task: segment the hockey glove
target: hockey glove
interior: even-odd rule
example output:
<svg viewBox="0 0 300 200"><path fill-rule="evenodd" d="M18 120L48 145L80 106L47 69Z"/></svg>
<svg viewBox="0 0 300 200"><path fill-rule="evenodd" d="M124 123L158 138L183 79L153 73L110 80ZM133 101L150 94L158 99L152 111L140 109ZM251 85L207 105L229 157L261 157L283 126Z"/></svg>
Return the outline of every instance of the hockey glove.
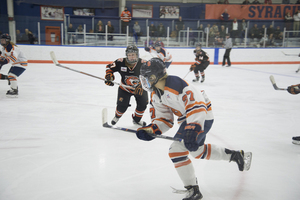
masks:
<svg viewBox="0 0 300 200"><path fill-rule="evenodd" d="M294 94L299 94L300 92L300 84L296 85L293 85L289 86L287 90L288 90L289 93Z"/></svg>
<svg viewBox="0 0 300 200"><path fill-rule="evenodd" d="M107 73L105 76L105 80L106 78L105 83L105 84L109 86L114 86L114 83L112 82L115 78L113 74L111 73Z"/></svg>
<svg viewBox="0 0 300 200"><path fill-rule="evenodd" d="M149 47L145 47L145 51L148 51L149 53L150 49Z"/></svg>
<svg viewBox="0 0 300 200"><path fill-rule="evenodd" d="M147 141L151 141L152 140L156 138L150 135L153 134L161 135L162 133L159 129L156 124L149 124L148 126L142 127L138 129L137 130L136 135L139 139Z"/></svg>
<svg viewBox="0 0 300 200"><path fill-rule="evenodd" d="M195 69L196 65L194 63L192 66L191 64L190 71L193 71Z"/></svg>
<svg viewBox="0 0 300 200"><path fill-rule="evenodd" d="M136 87L134 93L136 95L140 95L141 97L143 93L143 89L141 83L139 83Z"/></svg>
<svg viewBox="0 0 300 200"><path fill-rule="evenodd" d="M201 133L201 129L202 129L200 125L195 123L190 123L185 126L184 133L184 143L186 148L190 151L196 151L199 147L199 145L197 141L198 134Z"/></svg>

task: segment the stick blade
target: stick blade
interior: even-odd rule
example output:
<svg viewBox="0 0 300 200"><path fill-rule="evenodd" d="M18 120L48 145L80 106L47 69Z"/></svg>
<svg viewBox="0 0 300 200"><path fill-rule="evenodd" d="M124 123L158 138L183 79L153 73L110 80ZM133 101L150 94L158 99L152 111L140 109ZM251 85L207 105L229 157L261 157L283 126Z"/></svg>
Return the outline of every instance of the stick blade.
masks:
<svg viewBox="0 0 300 200"><path fill-rule="evenodd" d="M272 84L275 90L278 90L278 88L276 84L275 79L273 75L272 75L269 77Z"/></svg>
<svg viewBox="0 0 300 200"><path fill-rule="evenodd" d="M102 121L103 127L108 127L109 126L107 122L107 108L103 108L102 113Z"/></svg>
<svg viewBox="0 0 300 200"><path fill-rule="evenodd" d="M56 58L54 51L51 51L50 54L52 60L55 65L59 65L59 63Z"/></svg>

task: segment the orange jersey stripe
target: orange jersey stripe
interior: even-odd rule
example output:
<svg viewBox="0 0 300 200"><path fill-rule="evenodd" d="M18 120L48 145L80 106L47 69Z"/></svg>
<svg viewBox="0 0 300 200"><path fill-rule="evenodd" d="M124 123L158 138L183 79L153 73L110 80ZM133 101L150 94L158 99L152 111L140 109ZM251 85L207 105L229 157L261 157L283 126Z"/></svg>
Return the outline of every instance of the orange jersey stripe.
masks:
<svg viewBox="0 0 300 200"><path fill-rule="evenodd" d="M154 120L160 121L167 125L168 127L172 128L173 126L173 125L162 119L158 119L160 118Z"/></svg>
<svg viewBox="0 0 300 200"><path fill-rule="evenodd" d="M187 151L183 152L181 152L169 153L169 157L171 158L185 156L189 154L189 152Z"/></svg>
<svg viewBox="0 0 300 200"><path fill-rule="evenodd" d="M206 145L208 146L208 152L206 158L208 161L210 159L211 153L211 144Z"/></svg>
<svg viewBox="0 0 300 200"><path fill-rule="evenodd" d="M196 157L194 158L199 159L200 159L206 150L206 145L204 145L204 149L202 153Z"/></svg>
<svg viewBox="0 0 300 200"><path fill-rule="evenodd" d="M179 92L175 90L165 86L164 90L166 90L176 95L180 94L179 93Z"/></svg>
<svg viewBox="0 0 300 200"><path fill-rule="evenodd" d="M185 166L191 164L191 160L189 158L187 161L180 163L175 164L175 168L177 168Z"/></svg>

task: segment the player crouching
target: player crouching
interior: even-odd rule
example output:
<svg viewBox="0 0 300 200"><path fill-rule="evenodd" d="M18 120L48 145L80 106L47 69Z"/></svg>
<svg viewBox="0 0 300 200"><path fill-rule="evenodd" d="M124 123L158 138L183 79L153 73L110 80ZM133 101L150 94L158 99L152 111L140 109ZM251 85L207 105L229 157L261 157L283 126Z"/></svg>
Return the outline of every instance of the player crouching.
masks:
<svg viewBox="0 0 300 200"><path fill-rule="evenodd" d="M143 88L151 93L150 108L152 121L148 126L139 128L136 133L137 137L142 140L149 141L156 139L147 133L160 135L173 127L174 115L178 117L177 121L180 123L179 129L174 132L174 138L183 139L184 142L174 141L169 148L169 156L178 174L182 181L184 186L187 190L187 196L182 200L199 200L203 197L200 191L192 162L190 156L196 159L217 160L231 161L236 162L240 171L246 171L250 169L252 154L251 152L237 151L232 150L212 144L205 143L206 136L209 132L214 121L211 102L205 93L177 76L172 76L167 74L165 65L159 58L153 58L141 66L141 73L140 77Z"/></svg>
<svg viewBox="0 0 300 200"><path fill-rule="evenodd" d="M202 84L205 80L205 74L204 70L207 68L210 63L208 54L204 51L201 49L201 45L199 42L197 45L196 43L196 48L194 51L194 55L196 56L195 60L196 62L190 67L190 71L194 71L194 72L196 79L193 79L193 82L198 82L200 79L200 75L201 73L202 80L201 78L201 82ZM198 73L200 72L200 74Z"/></svg>

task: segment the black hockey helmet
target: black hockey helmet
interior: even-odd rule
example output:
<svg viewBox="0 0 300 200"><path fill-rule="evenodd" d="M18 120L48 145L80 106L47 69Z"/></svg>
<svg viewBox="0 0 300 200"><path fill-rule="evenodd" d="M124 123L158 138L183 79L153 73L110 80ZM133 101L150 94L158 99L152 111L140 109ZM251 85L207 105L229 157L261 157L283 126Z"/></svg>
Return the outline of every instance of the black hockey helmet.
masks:
<svg viewBox="0 0 300 200"><path fill-rule="evenodd" d="M145 63L142 64L140 71L140 80L143 88L148 91L150 92L153 91L153 88L156 83L163 77L167 74L166 71L166 67L164 62L159 58L153 58L151 59Z"/></svg>
<svg viewBox="0 0 300 200"><path fill-rule="evenodd" d="M139 57L139 49L134 45L129 45L131 46L127 46L125 53L126 51L126 60L129 64L133 64L137 62ZM134 60L129 60L128 58L128 54L131 53L136 53L136 59Z"/></svg>
<svg viewBox="0 0 300 200"><path fill-rule="evenodd" d="M3 33L5 34L2 34L0 39L1 39L1 45L5 47L6 47L9 42L11 41L11 36L7 33ZM5 39L5 43L3 42L2 41L4 41Z"/></svg>
<svg viewBox="0 0 300 200"><path fill-rule="evenodd" d="M154 45L154 47L158 54L161 50L161 47L162 45L160 41L156 41Z"/></svg>

